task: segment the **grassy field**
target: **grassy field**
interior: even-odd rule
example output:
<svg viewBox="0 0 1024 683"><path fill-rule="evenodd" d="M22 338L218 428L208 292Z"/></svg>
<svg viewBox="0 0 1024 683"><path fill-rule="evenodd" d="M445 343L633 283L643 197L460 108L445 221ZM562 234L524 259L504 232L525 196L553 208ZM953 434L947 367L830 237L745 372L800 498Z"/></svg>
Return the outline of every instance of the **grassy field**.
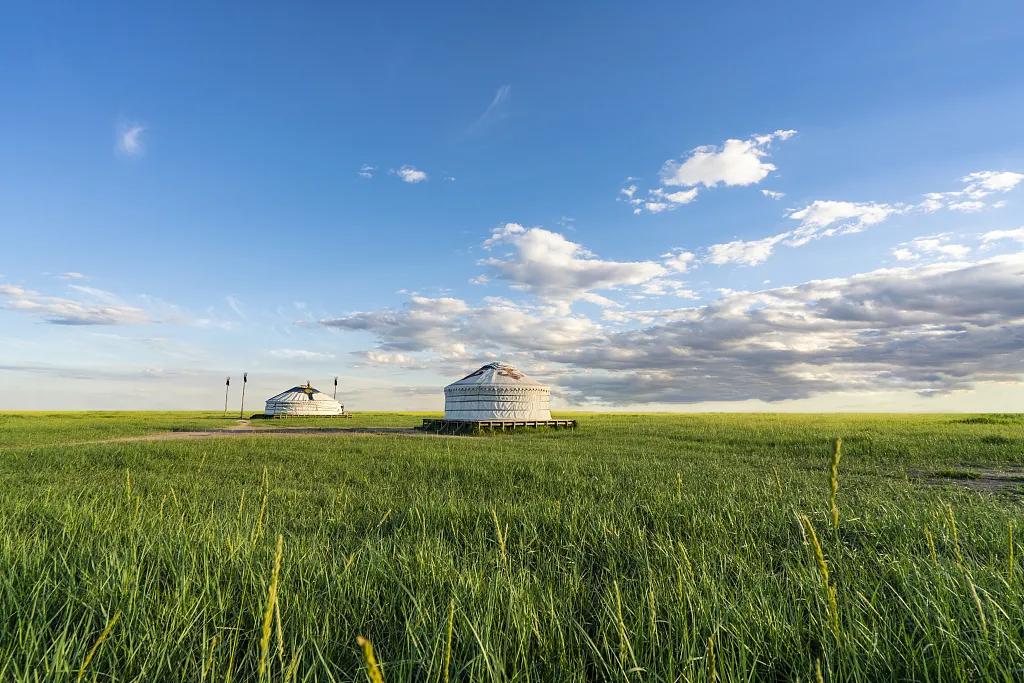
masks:
<svg viewBox="0 0 1024 683"><path fill-rule="evenodd" d="M1024 555L1021 495L1024 485L1024 416L582 415L580 430L465 438L388 435L251 435L199 440L115 441L155 432L221 428L235 423L215 413L0 413L0 681L365 681L370 673L356 637L372 642L386 681L677 681L830 680L1024 680ZM420 415L367 414L329 427L414 426ZM832 438L843 437L837 494L832 497Z"/></svg>

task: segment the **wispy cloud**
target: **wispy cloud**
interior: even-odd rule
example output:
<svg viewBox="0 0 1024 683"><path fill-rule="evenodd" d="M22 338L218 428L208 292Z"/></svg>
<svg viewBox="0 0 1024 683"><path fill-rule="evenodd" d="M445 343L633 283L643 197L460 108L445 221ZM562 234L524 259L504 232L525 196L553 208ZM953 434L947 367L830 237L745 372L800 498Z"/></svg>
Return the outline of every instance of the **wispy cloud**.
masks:
<svg viewBox="0 0 1024 683"><path fill-rule="evenodd" d="M397 175L404 183L415 184L427 181L429 177L427 173L410 165L405 165L392 172Z"/></svg>
<svg viewBox="0 0 1024 683"><path fill-rule="evenodd" d="M512 90L511 85L506 84L499 87L496 92L490 103L485 110L467 129L466 133L470 135L480 133L506 117L508 108L512 95Z"/></svg>
<svg viewBox="0 0 1024 683"><path fill-rule="evenodd" d="M36 291L9 284L0 284L0 295L3 299L0 307L40 317L48 323L59 325L114 325L137 324L149 322L149 317L143 309L122 303L108 292L79 286L72 286L75 290L86 295L86 299L73 299L64 297L44 295Z"/></svg>
<svg viewBox="0 0 1024 683"><path fill-rule="evenodd" d="M941 210L968 213L1005 206L1005 201L990 202L991 195L1008 193L1024 181L1024 174L1008 171L981 171L968 174L961 179L965 188L955 191L925 193L922 201L915 203L856 202L831 200L815 200L802 208L788 211L787 217L800 223L797 227L771 236L754 240L739 240L713 245L708 249L707 262L719 265L730 263L745 265L758 265L768 259L778 245L799 247L819 239L861 232L896 215L931 213ZM966 255L965 246L932 241L915 245L911 243L899 245L893 253L899 260L916 260L924 255L952 257L956 254Z"/></svg>
<svg viewBox="0 0 1024 683"><path fill-rule="evenodd" d="M272 349L268 353L274 357L288 360L309 361L321 361L334 359L335 355L331 353L313 351L309 350L289 348Z"/></svg>
<svg viewBox="0 0 1024 683"><path fill-rule="evenodd" d="M377 170L375 166L367 164L362 165L357 173L358 176L365 179L370 179L374 177L376 170Z"/></svg>
<svg viewBox="0 0 1024 683"><path fill-rule="evenodd" d="M966 258L971 253L971 248L965 245L952 242L953 235L948 233L934 235L922 236L898 245L890 251L898 261L911 262L929 258L935 260L942 260L946 259L959 260Z"/></svg>
<svg viewBox="0 0 1024 683"><path fill-rule="evenodd" d="M116 150L120 155L133 157L142 155L146 149L142 138L143 134L146 130L145 126L137 123L132 124L122 124L118 127L116 141Z"/></svg>
<svg viewBox="0 0 1024 683"><path fill-rule="evenodd" d="M247 320L247 316L243 310L240 300L236 297L232 295L225 296L225 301L229 307L237 316L243 320Z"/></svg>

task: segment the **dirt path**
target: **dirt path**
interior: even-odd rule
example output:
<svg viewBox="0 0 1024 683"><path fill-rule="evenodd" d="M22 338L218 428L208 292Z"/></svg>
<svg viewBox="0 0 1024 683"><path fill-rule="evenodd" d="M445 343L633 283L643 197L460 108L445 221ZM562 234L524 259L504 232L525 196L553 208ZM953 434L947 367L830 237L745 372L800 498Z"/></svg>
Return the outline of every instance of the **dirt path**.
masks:
<svg viewBox="0 0 1024 683"><path fill-rule="evenodd" d="M336 437L372 435L377 436L397 436L415 438L439 438L456 439L471 438L463 435L447 435L421 431L411 428L372 428L368 427L332 428L300 427L257 428L245 421L221 429L157 432L143 435L65 442L59 444L47 443L20 444L6 447L0 444L0 451L20 450L48 447L58 445L68 447L120 443L201 440L215 438L259 437L263 436L288 437L332 436Z"/></svg>
<svg viewBox="0 0 1024 683"><path fill-rule="evenodd" d="M425 432L410 428L327 428L305 427L256 428L246 424L239 424L225 429L209 430L161 432L138 436L120 437L90 442L91 443L116 443L154 441L197 440L212 438L255 437L266 435L279 437L364 435L454 438L450 435L444 435Z"/></svg>

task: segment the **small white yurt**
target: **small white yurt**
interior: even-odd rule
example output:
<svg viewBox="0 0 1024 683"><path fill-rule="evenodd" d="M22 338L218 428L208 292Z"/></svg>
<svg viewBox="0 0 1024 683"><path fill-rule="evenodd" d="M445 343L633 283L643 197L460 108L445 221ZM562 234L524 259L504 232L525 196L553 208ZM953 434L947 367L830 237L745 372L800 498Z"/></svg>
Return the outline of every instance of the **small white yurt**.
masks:
<svg viewBox="0 0 1024 683"><path fill-rule="evenodd" d="M264 414L269 417L279 416L333 416L343 414L344 410L338 401L312 387L308 382L307 385L294 387L267 400Z"/></svg>
<svg viewBox="0 0 1024 683"><path fill-rule="evenodd" d="M445 420L477 421L482 420L550 420L550 389L529 378L512 366L493 361L445 388Z"/></svg>

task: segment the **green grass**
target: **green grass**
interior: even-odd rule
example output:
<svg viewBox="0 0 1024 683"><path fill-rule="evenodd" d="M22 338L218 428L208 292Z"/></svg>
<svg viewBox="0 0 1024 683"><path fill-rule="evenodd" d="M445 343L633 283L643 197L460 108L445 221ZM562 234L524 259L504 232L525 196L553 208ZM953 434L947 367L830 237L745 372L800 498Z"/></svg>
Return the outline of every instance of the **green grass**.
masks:
<svg viewBox="0 0 1024 683"><path fill-rule="evenodd" d="M1009 524L1022 519L1018 496L972 491L940 474L1024 466L1024 417L943 415L580 415L581 429L467 438L418 438L399 435L248 436L194 441L84 443L161 431L225 427L234 422L216 413L0 413L0 681L125 681L257 680L261 657L267 661L266 680L365 681L368 673L356 636L369 638L387 681L812 680L819 661L825 680L1020 680L1024 674L1024 547L1008 542ZM834 436L844 438L838 490L839 531L831 527L829 469ZM370 414L326 426L414 426L421 415ZM261 648L278 535L284 544L266 651ZM827 581L799 520L808 516L828 567ZM828 587L834 587L838 632L830 612Z"/></svg>

